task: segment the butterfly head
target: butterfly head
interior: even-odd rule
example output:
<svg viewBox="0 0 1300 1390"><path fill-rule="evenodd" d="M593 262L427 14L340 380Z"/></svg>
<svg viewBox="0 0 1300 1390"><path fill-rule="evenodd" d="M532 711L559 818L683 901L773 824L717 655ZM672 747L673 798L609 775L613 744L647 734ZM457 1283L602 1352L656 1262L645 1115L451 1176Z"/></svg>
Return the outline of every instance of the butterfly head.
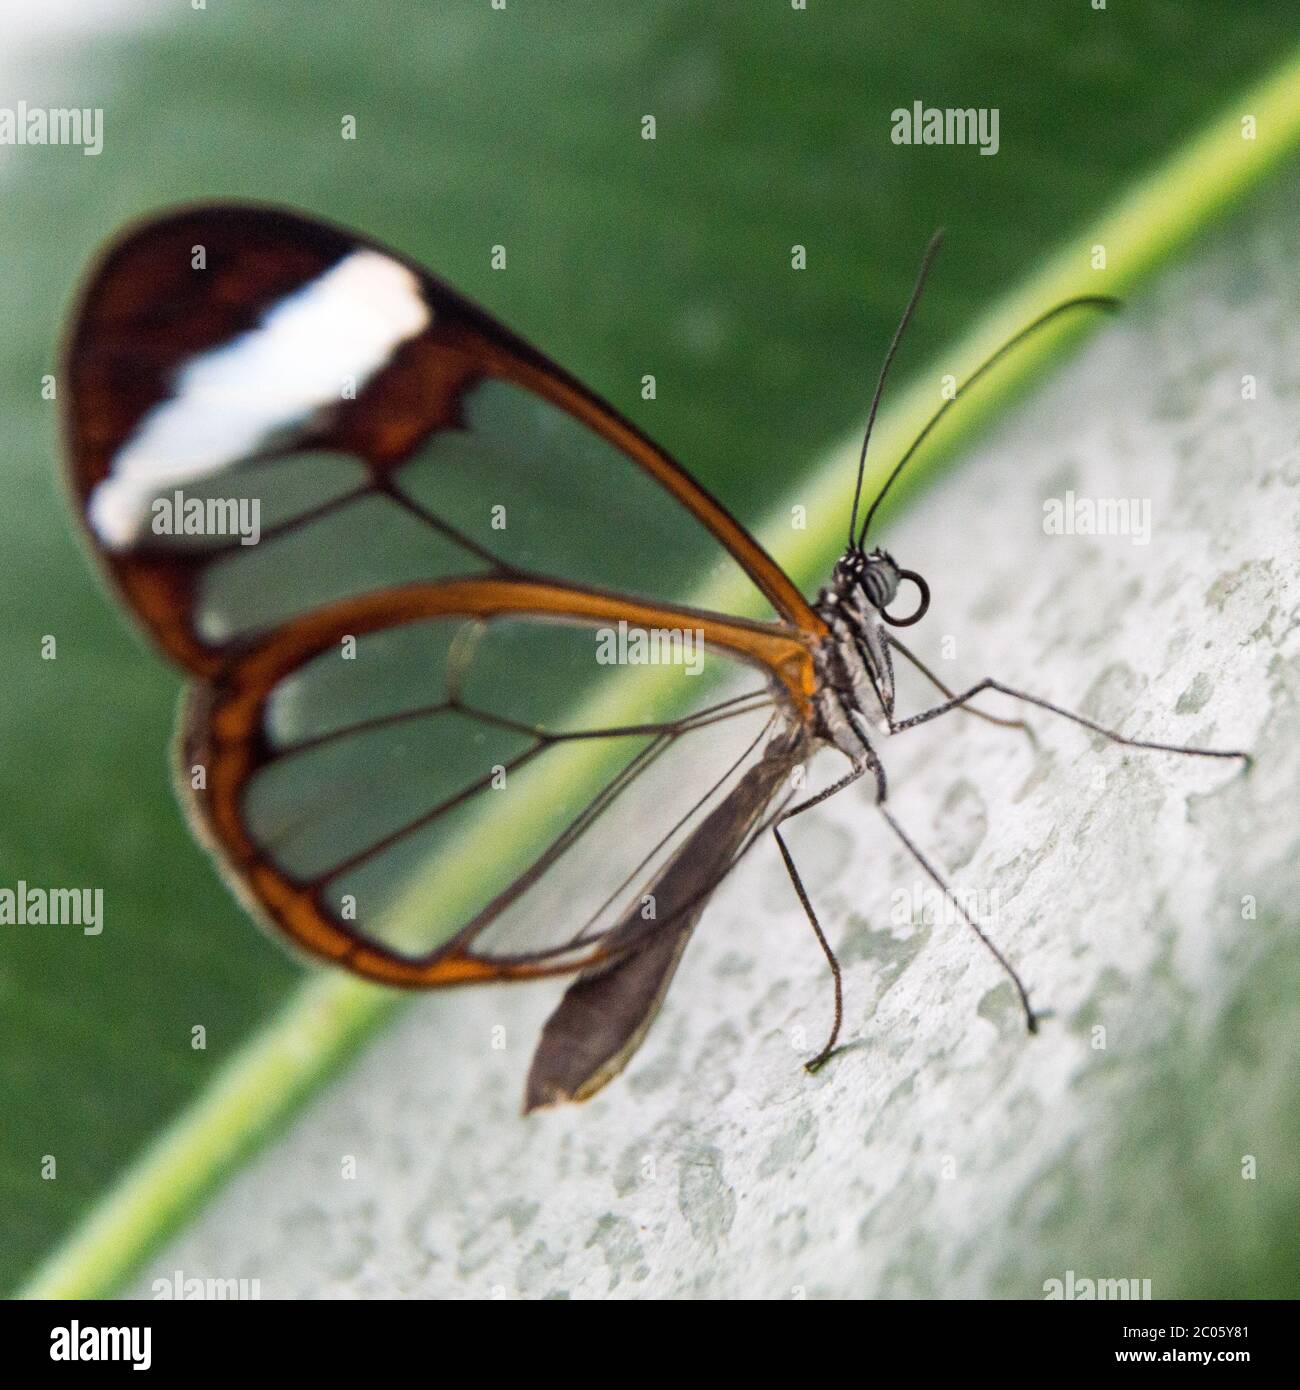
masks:
<svg viewBox="0 0 1300 1390"><path fill-rule="evenodd" d="M929 607L930 595L927 583L918 573L899 567L891 555L878 548L866 553L858 544L848 549L835 565L834 584L839 593L859 595L878 611L883 620L893 626L910 626L924 616ZM919 596L914 612L899 618L887 612L904 579L916 586Z"/></svg>

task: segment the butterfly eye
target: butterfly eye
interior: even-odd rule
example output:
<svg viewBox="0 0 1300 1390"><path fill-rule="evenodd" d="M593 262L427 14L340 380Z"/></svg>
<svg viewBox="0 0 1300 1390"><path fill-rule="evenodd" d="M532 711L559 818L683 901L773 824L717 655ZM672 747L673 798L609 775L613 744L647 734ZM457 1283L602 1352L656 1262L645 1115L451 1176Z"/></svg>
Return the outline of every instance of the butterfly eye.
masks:
<svg viewBox="0 0 1300 1390"><path fill-rule="evenodd" d="M872 605L882 611L891 603L897 591L900 571L892 558L880 551L876 551L859 567L856 578L863 594Z"/></svg>

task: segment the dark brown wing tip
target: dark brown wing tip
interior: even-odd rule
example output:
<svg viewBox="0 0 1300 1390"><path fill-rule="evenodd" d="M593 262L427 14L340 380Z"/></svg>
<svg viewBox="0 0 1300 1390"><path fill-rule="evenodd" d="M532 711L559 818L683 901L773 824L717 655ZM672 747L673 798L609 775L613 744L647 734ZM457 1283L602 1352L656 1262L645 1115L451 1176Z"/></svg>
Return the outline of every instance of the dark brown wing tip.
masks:
<svg viewBox="0 0 1300 1390"><path fill-rule="evenodd" d="M572 1102L578 1098L552 1082L544 1082L530 1072L521 1113L524 1117L539 1111L554 1109L564 1104Z"/></svg>

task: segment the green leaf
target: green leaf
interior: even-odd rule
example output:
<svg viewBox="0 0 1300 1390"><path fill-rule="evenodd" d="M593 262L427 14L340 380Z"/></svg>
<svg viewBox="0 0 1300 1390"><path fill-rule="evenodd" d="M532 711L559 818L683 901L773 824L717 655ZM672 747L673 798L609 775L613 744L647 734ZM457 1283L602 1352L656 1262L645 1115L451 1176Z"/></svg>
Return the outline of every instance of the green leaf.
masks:
<svg viewBox="0 0 1300 1390"><path fill-rule="evenodd" d="M933 224L946 224L949 245L907 351L930 365L892 397L873 454L882 468L928 415L942 373L961 374L1025 319L1066 294L1130 288L1298 144L1300 87L1294 58L1217 116L1218 102L1253 79L1290 38L1286 15L1214 5L1173 64L1161 15L1024 16L992 26L983 5L944 0L909 15L759 9L720 25L710 7L663 3L616 16L602 6L410 9L381 48L364 8L234 5L76 59L78 102L105 107L105 153L92 160L70 150L11 150L2 247L12 301L0 375L11 439L0 526L19 573L1 597L6 654L4 882L103 886L107 927L98 939L4 927L2 1060L8 1113L0 1160L5 1280L38 1294L104 1294L394 1009L392 997L329 974L310 979L253 931L189 840L169 793L165 746L177 678L132 641L87 572L52 475L55 424L37 386L54 361L59 305L95 244L124 220L163 203L224 193L288 200L358 226L423 258L626 409L752 523L798 488L810 530L791 533L780 510L767 535L800 581L817 582L839 543L852 464L836 439L860 419L871 376ZM890 145L890 110L919 99L936 106L1001 103L1001 153ZM1060 341L1044 337L966 404L908 481L912 488L1001 398L1043 366ZM66 70L31 72L27 102L66 102ZM511 272L493 276L487 250L509 245ZM643 372L659 377L657 403L639 401ZM357 115L358 142L339 139L342 115ZM57 661L38 659L43 634L58 636ZM808 271L790 270L792 245L808 247ZM658 117L654 144L639 139L644 113ZM1107 271L1089 269L1094 244L1107 246ZM1241 139L1241 114L1257 116L1257 139ZM58 1180L41 1179L43 1155L58 1158ZM208 1050L190 1049L194 1025L207 1028Z"/></svg>

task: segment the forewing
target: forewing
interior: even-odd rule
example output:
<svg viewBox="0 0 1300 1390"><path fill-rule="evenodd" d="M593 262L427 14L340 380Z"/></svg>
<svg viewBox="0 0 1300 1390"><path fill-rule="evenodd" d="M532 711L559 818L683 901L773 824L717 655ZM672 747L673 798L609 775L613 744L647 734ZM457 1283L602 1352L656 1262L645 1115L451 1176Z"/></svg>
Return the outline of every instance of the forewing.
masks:
<svg viewBox="0 0 1300 1390"><path fill-rule="evenodd" d="M292 212L219 204L177 212L135 229L106 253L83 293L67 349L66 420L71 481L90 539L127 599L158 641L185 666L210 676L238 649L302 614L401 583L482 575L554 574L569 583L681 604L707 579L728 580L740 609L815 632L819 624L789 580L732 518L660 449L546 358L410 261L359 237Z"/></svg>

